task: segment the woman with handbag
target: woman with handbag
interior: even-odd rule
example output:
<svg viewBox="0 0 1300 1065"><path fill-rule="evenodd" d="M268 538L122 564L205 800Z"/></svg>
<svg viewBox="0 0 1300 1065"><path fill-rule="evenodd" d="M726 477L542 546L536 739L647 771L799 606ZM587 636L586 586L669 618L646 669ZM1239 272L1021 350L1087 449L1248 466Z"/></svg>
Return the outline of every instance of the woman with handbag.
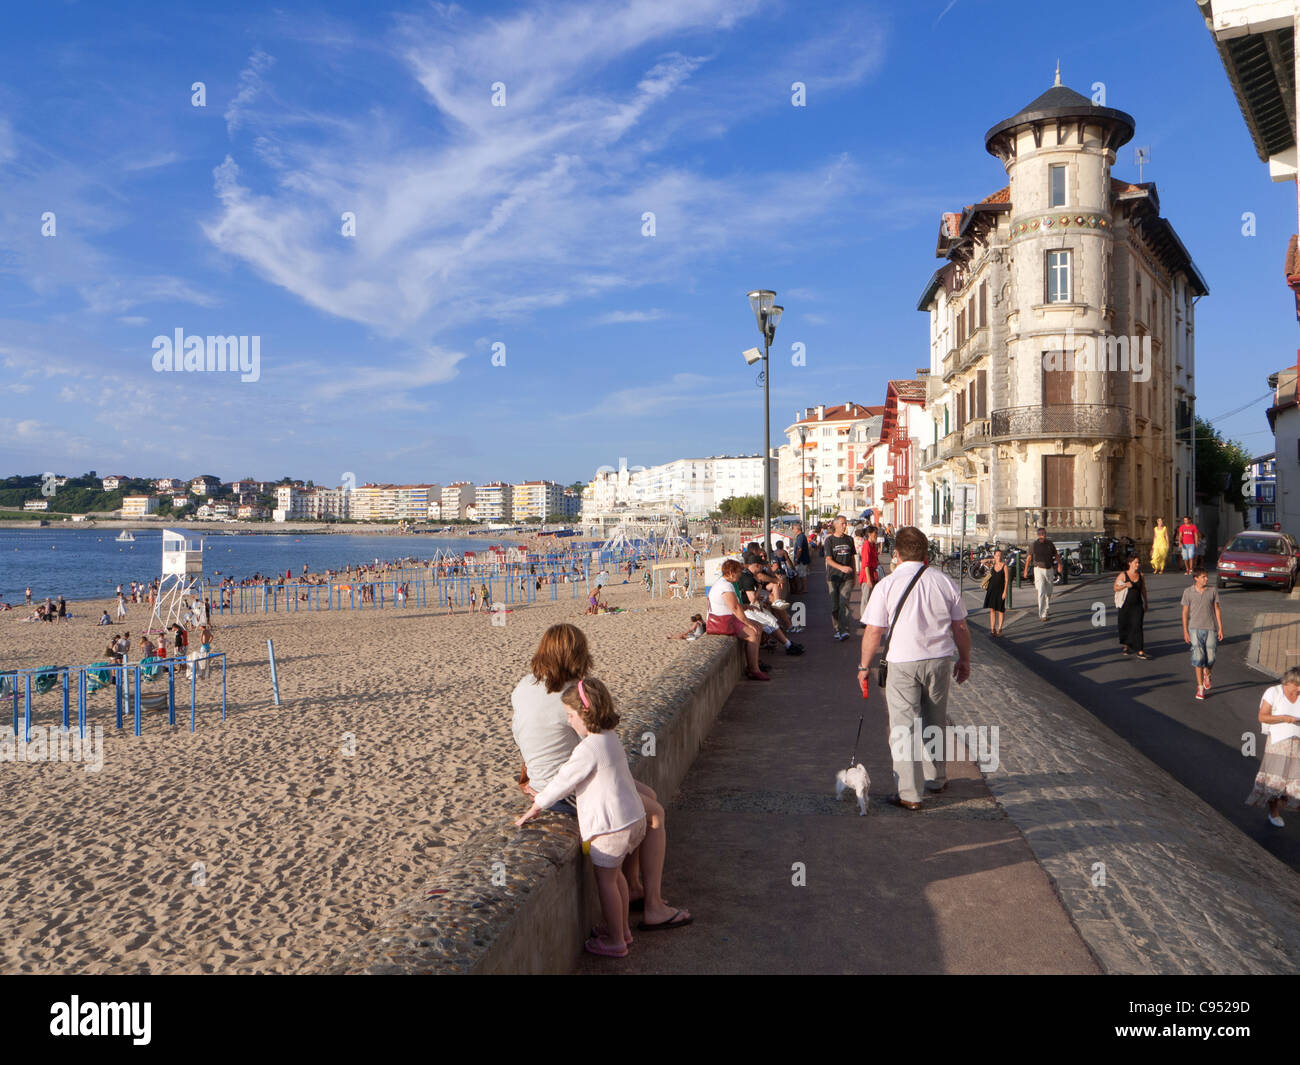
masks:
<svg viewBox="0 0 1300 1065"><path fill-rule="evenodd" d="M1139 658L1146 660L1151 657L1144 651L1143 619L1148 607L1147 589L1140 570L1140 557L1133 556L1128 559L1126 569L1118 575L1114 583L1115 605L1119 609L1118 626L1118 635L1125 656L1136 653Z"/></svg>
<svg viewBox="0 0 1300 1065"><path fill-rule="evenodd" d="M990 636L1001 637L1005 617L1008 568L1004 562L1002 549L997 549L994 553L992 565L981 583L986 592L982 607L989 609Z"/></svg>

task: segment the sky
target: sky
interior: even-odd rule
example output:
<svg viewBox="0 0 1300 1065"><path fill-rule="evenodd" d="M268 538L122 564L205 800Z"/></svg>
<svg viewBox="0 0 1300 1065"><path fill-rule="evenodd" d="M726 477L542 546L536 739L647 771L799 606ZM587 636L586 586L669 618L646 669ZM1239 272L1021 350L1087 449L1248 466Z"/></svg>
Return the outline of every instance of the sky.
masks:
<svg viewBox="0 0 1300 1065"><path fill-rule="evenodd" d="M1269 182L1194 0L1095 1L1086 6L976 0L839 3L693 0L519 4L102 4L52 1L9 15L0 60L0 471L311 479L319 484L472 480L587 480L599 466L762 451L762 387L740 353L761 341L745 293L770 287L785 309L770 359L774 443L798 409L819 403L883 404L886 382L928 364L928 318L914 306L934 268L939 218L1006 185L1005 170L983 147L985 131L1048 89L1059 59L1063 84L1135 116L1137 131L1112 173L1136 181L1135 146L1151 149L1144 175L1210 287L1196 311L1198 413L1255 453L1270 451L1265 377L1295 360L1298 327L1282 264L1296 222L1295 185ZM156 370L177 329L183 337L244 336L259 354L254 373Z"/></svg>

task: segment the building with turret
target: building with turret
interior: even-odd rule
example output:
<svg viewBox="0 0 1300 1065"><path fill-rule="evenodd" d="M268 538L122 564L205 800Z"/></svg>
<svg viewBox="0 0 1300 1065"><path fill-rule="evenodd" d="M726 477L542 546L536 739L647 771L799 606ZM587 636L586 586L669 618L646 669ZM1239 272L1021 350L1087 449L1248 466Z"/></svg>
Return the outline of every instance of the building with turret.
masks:
<svg viewBox="0 0 1300 1065"><path fill-rule="evenodd" d="M1194 310L1208 288L1170 223L1161 217L1155 183L1134 184L1112 177L1117 151L1134 136L1134 119L1061 85L1058 71L1056 83L1021 111L988 129L984 145L1005 167L1008 185L941 219L936 255L946 261L928 281L917 306L930 317L930 373L924 376L929 436L919 454L919 522L926 533L946 541L959 535L951 505L959 484L976 488L975 525L967 537L1024 542L1040 524L1061 542L1107 533L1149 542L1155 517L1171 520L1191 510L1194 497Z"/></svg>

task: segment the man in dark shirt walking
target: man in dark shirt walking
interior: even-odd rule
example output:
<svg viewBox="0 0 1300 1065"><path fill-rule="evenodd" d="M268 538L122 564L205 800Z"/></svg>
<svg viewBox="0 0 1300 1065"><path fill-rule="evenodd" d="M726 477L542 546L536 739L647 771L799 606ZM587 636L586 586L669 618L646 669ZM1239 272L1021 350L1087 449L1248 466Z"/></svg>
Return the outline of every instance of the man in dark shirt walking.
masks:
<svg viewBox="0 0 1300 1065"><path fill-rule="evenodd" d="M1033 571L1040 622L1047 622L1053 585L1051 571L1054 567L1058 572L1062 572L1062 563L1056 547L1046 536L1046 529L1037 528L1037 539L1031 548L1026 560L1025 578L1029 578L1031 567Z"/></svg>
<svg viewBox="0 0 1300 1065"><path fill-rule="evenodd" d="M828 593L830 597L833 623L836 629L834 637L838 642L850 638L849 620L851 595L855 584L857 553L855 543L851 536L846 535L847 521L842 515L834 519L831 535L824 540L824 552Z"/></svg>

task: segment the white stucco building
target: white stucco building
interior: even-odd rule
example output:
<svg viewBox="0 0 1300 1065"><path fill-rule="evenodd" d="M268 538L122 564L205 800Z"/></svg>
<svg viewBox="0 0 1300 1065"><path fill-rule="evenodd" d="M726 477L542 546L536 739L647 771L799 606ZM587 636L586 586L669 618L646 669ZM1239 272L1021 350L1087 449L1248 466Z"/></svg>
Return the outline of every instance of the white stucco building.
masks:
<svg viewBox="0 0 1300 1065"><path fill-rule="evenodd" d="M1122 111L1097 105L1059 82L985 135L986 148L1004 167L1010 184L968 207L942 216L935 255L947 261L928 281L917 307L929 315L930 365L927 389L930 437L919 456L930 535L952 536L950 500L958 483L977 486L977 538L1024 541L1042 524L1060 541L1106 533L1148 542L1156 516L1169 520L1193 506L1194 309L1206 286L1170 223L1161 217L1154 183L1133 184L1111 177L1117 150L1133 136L1134 120Z"/></svg>

